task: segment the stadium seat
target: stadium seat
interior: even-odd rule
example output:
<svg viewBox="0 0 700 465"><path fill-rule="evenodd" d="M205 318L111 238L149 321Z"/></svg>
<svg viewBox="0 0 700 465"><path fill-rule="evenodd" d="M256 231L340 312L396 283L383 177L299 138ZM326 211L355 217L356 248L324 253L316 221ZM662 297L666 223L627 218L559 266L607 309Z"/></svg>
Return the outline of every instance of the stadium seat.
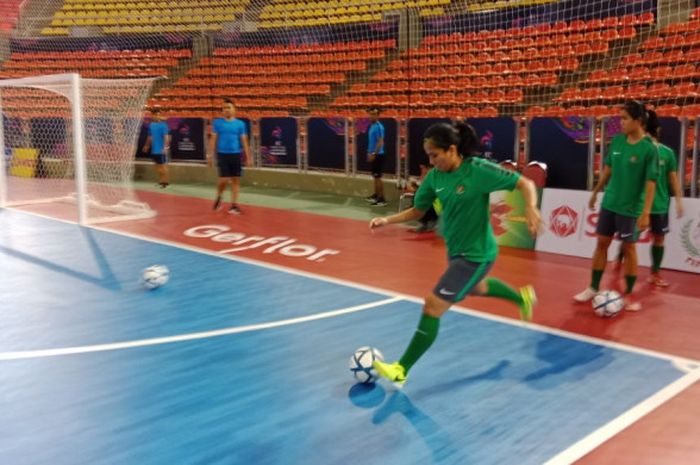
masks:
<svg viewBox="0 0 700 465"><path fill-rule="evenodd" d="M547 174L547 164L542 162L536 161L532 161L524 167L522 171L522 175L533 181L538 189L544 188L546 184Z"/></svg>

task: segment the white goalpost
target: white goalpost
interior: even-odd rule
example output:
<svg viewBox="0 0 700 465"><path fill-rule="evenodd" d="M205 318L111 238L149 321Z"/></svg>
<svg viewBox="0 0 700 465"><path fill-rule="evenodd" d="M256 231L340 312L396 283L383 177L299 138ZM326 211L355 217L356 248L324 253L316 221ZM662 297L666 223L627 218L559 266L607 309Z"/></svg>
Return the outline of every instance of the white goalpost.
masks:
<svg viewBox="0 0 700 465"><path fill-rule="evenodd" d="M137 200L132 189L134 162L142 112L154 79L86 79L77 74L58 74L14 79L0 80L0 207L24 208L45 213L54 213L83 225L106 222L149 218L157 214L145 203Z"/></svg>

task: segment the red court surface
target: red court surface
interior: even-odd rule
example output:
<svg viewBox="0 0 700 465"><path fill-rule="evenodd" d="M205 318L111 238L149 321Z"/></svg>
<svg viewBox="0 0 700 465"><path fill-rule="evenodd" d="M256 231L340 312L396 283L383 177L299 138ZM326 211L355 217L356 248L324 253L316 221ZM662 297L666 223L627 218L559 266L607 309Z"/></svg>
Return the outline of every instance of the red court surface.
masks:
<svg viewBox="0 0 700 465"><path fill-rule="evenodd" d="M225 210L213 213L210 200L141 192L138 196L160 212L157 218L146 220L106 224L106 229L242 257L419 297L429 292L446 265L445 250L440 239L433 234L417 235L400 226L390 226L371 233L366 222L262 207L243 206L244 214L240 216L229 215ZM637 286L645 309L638 313L625 313L614 319L603 319L594 315L589 305L575 304L570 297L588 284L590 275L590 260L515 249L503 248L492 274L517 286L531 283L536 287L540 303L536 310L534 322L549 327L700 361L700 276L688 273L665 271L665 277L673 283L667 290L651 289L646 280L649 270L642 268ZM698 464L700 460L700 386L696 383L579 461L586 464ZM514 306L493 299L471 298L463 302L462 306L497 315L518 318ZM619 286L619 278L611 269L602 280L604 289ZM30 210L56 216L55 207L37 206Z"/></svg>

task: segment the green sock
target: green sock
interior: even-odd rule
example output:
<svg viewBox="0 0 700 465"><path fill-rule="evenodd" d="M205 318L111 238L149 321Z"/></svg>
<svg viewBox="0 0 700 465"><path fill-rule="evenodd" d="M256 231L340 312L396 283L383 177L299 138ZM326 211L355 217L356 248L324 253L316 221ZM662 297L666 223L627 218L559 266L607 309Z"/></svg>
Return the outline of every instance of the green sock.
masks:
<svg viewBox="0 0 700 465"><path fill-rule="evenodd" d="M487 290L485 296L496 297L508 300L520 305L523 303L522 297L519 292L507 284L496 278L487 278L486 282L487 286Z"/></svg>
<svg viewBox="0 0 700 465"><path fill-rule="evenodd" d="M662 260L664 255L664 251L665 249L663 245L659 246L652 245L651 249L652 261L652 273L658 273L660 269Z"/></svg>
<svg viewBox="0 0 700 465"><path fill-rule="evenodd" d="M595 270L595 268L592 272L591 288L597 291L599 290L600 284L601 279L603 275L604 270Z"/></svg>
<svg viewBox="0 0 700 465"><path fill-rule="evenodd" d="M625 293L627 294L631 294L635 283L638 276L634 275L626 275L625 277L626 285L626 289Z"/></svg>
<svg viewBox="0 0 700 465"><path fill-rule="evenodd" d="M435 340L439 331L440 319L422 314L418 327L408 347L399 362L405 369L407 373L420 357L428 350Z"/></svg>

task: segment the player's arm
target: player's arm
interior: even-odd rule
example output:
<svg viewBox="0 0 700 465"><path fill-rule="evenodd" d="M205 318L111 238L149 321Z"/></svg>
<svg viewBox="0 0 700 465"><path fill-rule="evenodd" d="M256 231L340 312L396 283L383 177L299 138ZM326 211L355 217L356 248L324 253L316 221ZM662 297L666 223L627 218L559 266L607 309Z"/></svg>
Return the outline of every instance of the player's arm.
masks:
<svg viewBox="0 0 700 465"><path fill-rule="evenodd" d="M164 154L168 154L170 153L171 137L169 133L167 133L164 138Z"/></svg>
<svg viewBox="0 0 700 465"><path fill-rule="evenodd" d="M603 172L598 181L591 194L589 202L589 208L593 211L595 208L597 194L604 189L605 186L608 182L612 174L612 168L607 164L604 168Z"/></svg>
<svg viewBox="0 0 700 465"><path fill-rule="evenodd" d="M218 140L218 134L216 133L212 133L209 140L209 148L207 154L207 163L210 168L213 164L213 157L215 154L217 144Z"/></svg>
<svg viewBox="0 0 700 465"><path fill-rule="evenodd" d="M240 136L241 144L242 145L245 155L245 162L246 166L252 166L252 153L250 152L249 145L248 137L245 133Z"/></svg>
<svg viewBox="0 0 700 465"><path fill-rule="evenodd" d="M659 174L659 156L657 147L654 144L646 160L646 170L645 177L646 181L645 186L645 196L643 210L637 221L637 226L640 231L648 228L650 220L650 214L656 190L656 184Z"/></svg>
<svg viewBox="0 0 700 465"><path fill-rule="evenodd" d="M382 148L384 144L384 140L383 137L379 137L376 143L376 145L373 152L375 154L379 154L379 152Z"/></svg>
<svg viewBox="0 0 700 465"><path fill-rule="evenodd" d="M152 136L148 135L150 136L147 136L146 141L142 149L144 153L150 153L150 149L152 141Z"/></svg>
<svg viewBox="0 0 700 465"><path fill-rule="evenodd" d="M638 219L637 224L639 231L644 230L648 228L650 220L650 213L654 198L655 194L656 186L656 180L647 180L645 186L645 198L644 205L642 213Z"/></svg>
<svg viewBox="0 0 700 465"><path fill-rule="evenodd" d="M432 205L436 197L432 184L432 180L431 176L426 176L426 178L419 188L415 195L414 206L396 214L384 217L373 218L370 222L370 229L376 228L391 224L407 222L421 218L430 205Z"/></svg>
<svg viewBox="0 0 700 465"><path fill-rule="evenodd" d="M520 176L517 182L516 187L522 195L525 203L525 216L529 231L533 236L537 234L541 226L541 215L539 210L537 207L537 191L534 182L524 176Z"/></svg>
<svg viewBox="0 0 700 465"><path fill-rule="evenodd" d="M672 193L676 201L676 209L677 217L679 218L683 216L682 196L682 192L678 176L676 171L672 171L668 173L669 184L671 188Z"/></svg>
<svg viewBox="0 0 700 465"><path fill-rule="evenodd" d="M373 229L384 226L388 224L393 224L406 222L418 219L422 217L425 212L418 209L414 207L408 209L396 214L385 217L379 217L373 218L370 222L370 229Z"/></svg>

